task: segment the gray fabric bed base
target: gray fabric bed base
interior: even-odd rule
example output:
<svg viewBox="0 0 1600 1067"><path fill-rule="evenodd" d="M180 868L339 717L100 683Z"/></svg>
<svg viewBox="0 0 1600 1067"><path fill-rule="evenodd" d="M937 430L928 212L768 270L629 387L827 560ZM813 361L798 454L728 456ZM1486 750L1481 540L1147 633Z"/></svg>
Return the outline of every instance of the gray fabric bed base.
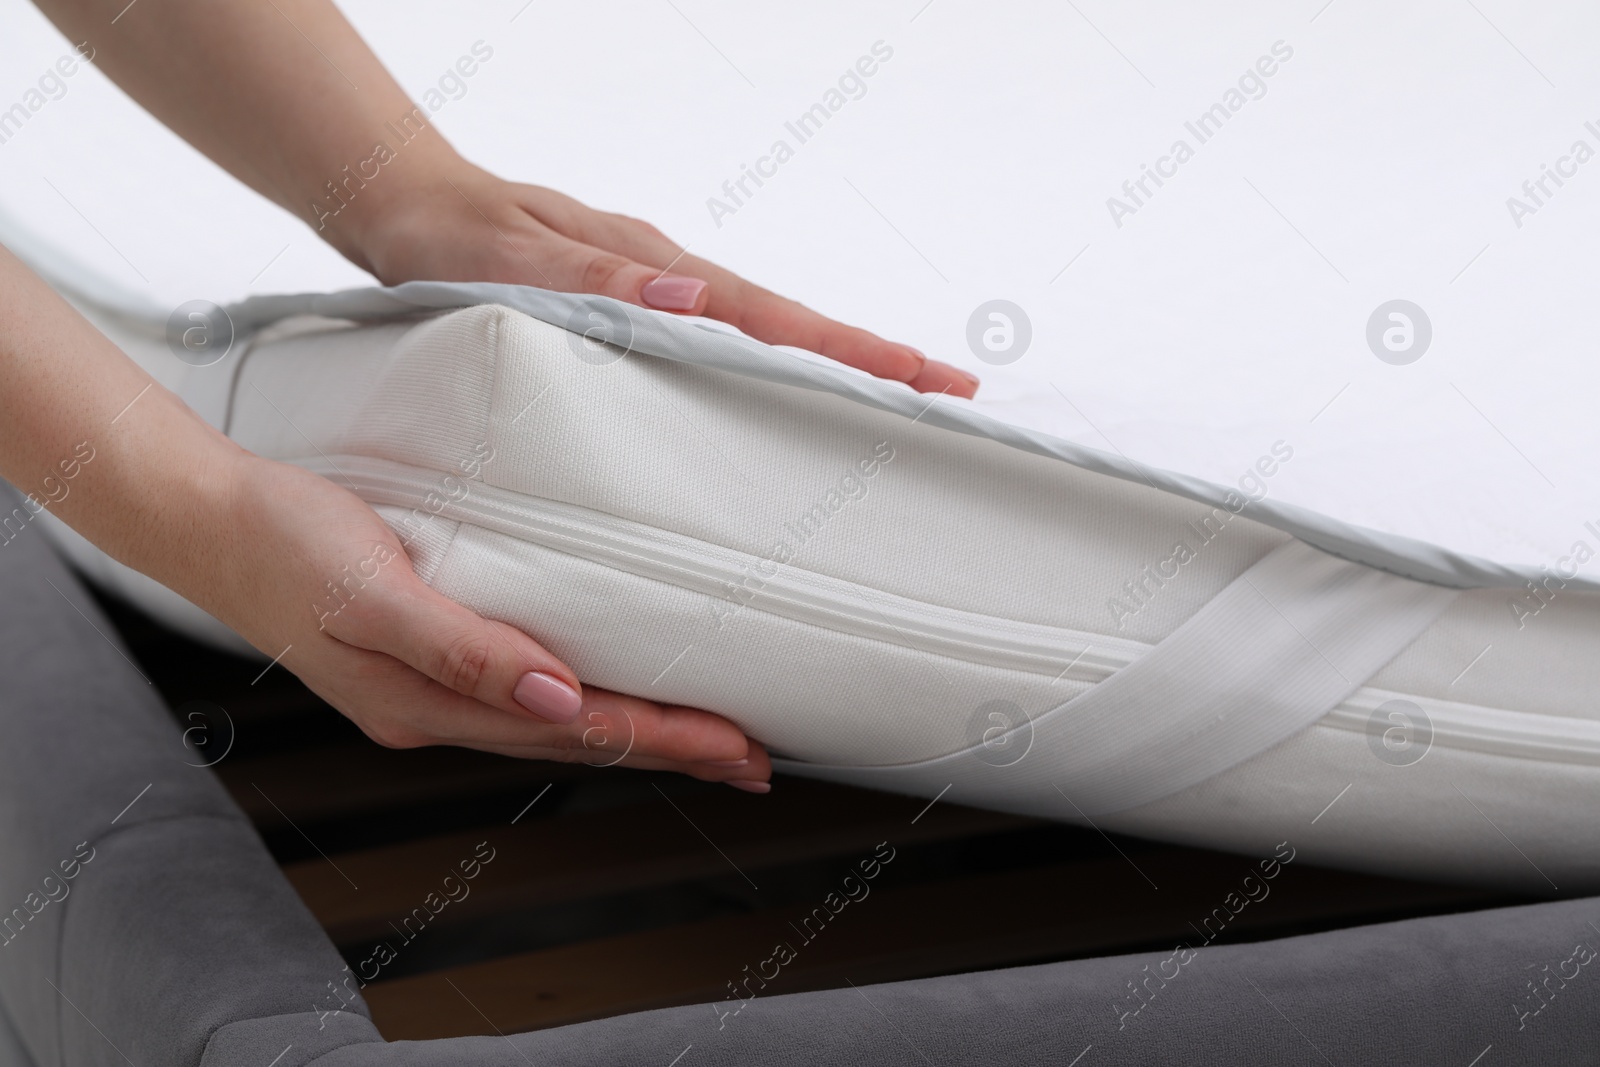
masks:
<svg viewBox="0 0 1600 1067"><path fill-rule="evenodd" d="M3 1005L0 1005L0 1067L36 1067L17 1032L15 1025L4 1012Z"/></svg>
<svg viewBox="0 0 1600 1067"><path fill-rule="evenodd" d="M384 1043L357 1001L351 1011L322 1015L344 964L211 773L187 765L177 729L94 605L33 529L0 547L0 909L13 917L0 946L0 1002L33 1064L241 1067L483 1065L566 1067L768 1064L991 1064L1090 1067L1111 1064L1514 1064L1592 1062L1600 1045L1600 978L1575 947L1600 945L1600 900L1578 900L1380 925L1251 945L1206 947L1180 965L1164 952L760 999L725 1020L710 1005L663 1010L511 1037Z"/></svg>

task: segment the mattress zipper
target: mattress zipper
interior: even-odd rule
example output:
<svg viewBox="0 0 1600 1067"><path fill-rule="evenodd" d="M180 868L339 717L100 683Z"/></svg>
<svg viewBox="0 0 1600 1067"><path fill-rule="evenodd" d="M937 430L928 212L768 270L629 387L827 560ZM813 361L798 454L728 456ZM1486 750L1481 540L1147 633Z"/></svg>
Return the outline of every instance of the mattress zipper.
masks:
<svg viewBox="0 0 1600 1067"><path fill-rule="evenodd" d="M369 503L424 509L427 514L460 521L633 574L723 599L719 613L732 624L743 610L756 610L937 656L1087 683L1099 682L1144 654L1151 646L1139 641L1005 619L936 605L819 574L791 564L777 566L775 574L761 574L772 561L586 508L455 478L469 489L461 499L450 500L441 492L442 473L369 457L337 455L299 460L298 464L351 488Z"/></svg>
<svg viewBox="0 0 1600 1067"><path fill-rule="evenodd" d="M1600 765L1600 722L1573 717L1498 709L1423 697L1363 686L1316 724L1320 727L1370 734L1394 722L1383 711L1397 701L1421 710L1427 719L1420 732L1413 723L1413 737L1424 739L1431 730L1432 744L1496 755L1559 763ZM1401 716L1414 717L1412 708L1399 708Z"/></svg>
<svg viewBox="0 0 1600 1067"><path fill-rule="evenodd" d="M752 555L571 504L544 499L458 478L469 489L460 500L443 496L444 473L368 457L341 454L298 460L299 465L348 486L369 503L412 509L473 525L639 576L725 599L730 623L746 608L969 663L1085 683L1098 683L1140 657L1153 646L1124 638L1016 621L935 605L784 564L768 577L757 569L767 561ZM1600 721L1489 708L1363 686L1316 724L1319 728L1370 733L1374 715L1389 700L1407 700L1425 712L1435 745L1540 761L1600 765Z"/></svg>

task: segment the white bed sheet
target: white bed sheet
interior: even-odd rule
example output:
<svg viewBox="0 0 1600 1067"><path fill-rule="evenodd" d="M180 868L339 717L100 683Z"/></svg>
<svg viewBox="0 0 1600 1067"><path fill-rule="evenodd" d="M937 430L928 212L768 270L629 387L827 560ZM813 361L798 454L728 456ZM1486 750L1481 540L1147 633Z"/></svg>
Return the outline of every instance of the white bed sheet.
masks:
<svg viewBox="0 0 1600 1067"><path fill-rule="evenodd" d="M1581 539L1600 549L1599 428L1591 413L1600 378L1589 321L1600 273L1591 242L1600 225L1600 159L1583 166L1518 227L1506 202L1581 139L1600 151L1584 101L1596 99L1600 13L1571 3L1529 12L1503 1L1390 5L1373 2L1110 5L813 4L798 9L683 0L558 6L507 0L473 7L350 0L342 6L419 99L479 40L494 54L434 119L468 155L495 170L653 221L694 250L826 311L983 374L982 406L1005 419L1216 482L1234 482L1279 439L1295 449L1269 485L1273 496L1354 522L1510 563L1551 564ZM157 305L366 284L368 278L319 244L303 223L260 200L158 126L95 71L83 71L0 145L0 206ZM878 40L894 55L749 201L716 223L706 201L762 154ZM0 111L23 97L68 45L23 0L0 0ZM1435 328L1429 351L1406 367L1380 362L1364 340L1368 314L1394 297L1421 304ZM994 297L1022 305L1033 324L1030 350L1005 367L982 364L966 346L969 313ZM1294 52L1207 144L1184 128L1279 42ZM1118 228L1106 202L1181 137L1196 151Z"/></svg>

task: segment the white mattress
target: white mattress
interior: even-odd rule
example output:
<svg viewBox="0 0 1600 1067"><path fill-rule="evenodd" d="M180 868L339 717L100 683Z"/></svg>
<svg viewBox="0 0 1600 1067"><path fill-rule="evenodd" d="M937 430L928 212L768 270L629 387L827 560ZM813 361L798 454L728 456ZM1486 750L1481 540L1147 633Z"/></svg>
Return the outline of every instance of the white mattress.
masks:
<svg viewBox="0 0 1600 1067"><path fill-rule="evenodd" d="M557 369L576 402L630 415L603 421L552 416L500 453L499 487L764 561L774 536L887 439L896 457L806 545L802 569L904 609L908 601L1029 638L1057 655L980 667L943 654L919 630L871 645L861 634L827 637L751 600L716 633L750 645L682 641L723 598L477 531L445 543L435 522L415 545L419 562L442 589L516 622L525 608L496 573L526 575L559 611L525 621L592 681L714 707L818 773L1063 817L1154 836L1254 850L1285 840L1327 862L1563 891L1596 886L1596 618L1593 559L1531 619L1526 588L1600 540L1592 460L1600 445L1591 403L1600 381L1586 309L1600 281L1585 235L1600 227L1600 187L1583 167L1527 217L1512 218L1507 201L1586 139L1600 13L1568 6L1313 4L1005 7L848 5L758 16L737 5L527 8L519 1L463 13L431 5L345 5L418 96L478 37L498 58L435 118L479 162L656 222L695 250L827 311L956 362L986 379L977 404L924 398L744 345L717 369L696 348L599 367L571 360L563 338L526 316L472 311L418 329L380 325L257 343L238 386L224 373L195 377L144 327L184 300L358 285L362 276L144 119L91 70L5 142L0 199L51 241L0 226L158 375L208 412L257 449L309 462L303 441L260 411L257 385L334 454L449 473L497 405ZM1131 807L1095 807L1069 781L1029 781L1048 749L1044 715L1157 648L1292 535L1348 559L1459 591L1416 638L1305 726L1205 779ZM705 203L880 38L896 56L766 188L717 226ZM1131 217L1107 207L1199 117L1280 41L1294 53ZM1114 612L1107 601L1173 556L1174 541L1230 487L1266 494L1134 611ZM964 780L880 769L938 759L1020 711L1036 732L1020 763L998 743ZM995 297L1024 307L1034 339L1020 360L992 366L966 346L969 318ZM1395 298L1425 308L1434 336L1420 360L1396 366L1368 347L1368 319ZM44 70L65 45L20 0L11 2L0 70ZM1405 700L1432 720L1432 744L1382 745L1388 701ZM547 45L600 35L614 61L600 84L586 76L589 52ZM480 391L457 393L440 350L473 353ZM292 301L240 310L242 329L311 304ZM486 345L487 321L514 323L511 350ZM528 107L583 84L575 105ZM705 122L661 122L661 108ZM1374 612L1375 630L1405 613Z"/></svg>
<svg viewBox="0 0 1600 1067"><path fill-rule="evenodd" d="M723 713L807 774L1249 852L1290 840L1310 858L1373 870L1491 882L1548 892L1600 885L1600 850L1591 831L1600 809L1600 683L1600 594L1576 579L1530 619L1512 612L1528 573L1371 531L1009 427L968 409L653 313L595 304L629 323L630 349L596 347L562 328L585 299L509 287L430 284L328 297L284 298L235 308L240 324L267 323L220 363L176 375L189 402L251 450L319 470L371 500L405 540L420 575L458 602L527 630L594 684ZM69 536L84 564L114 584L130 575ZM469 305L417 322L419 308Z"/></svg>

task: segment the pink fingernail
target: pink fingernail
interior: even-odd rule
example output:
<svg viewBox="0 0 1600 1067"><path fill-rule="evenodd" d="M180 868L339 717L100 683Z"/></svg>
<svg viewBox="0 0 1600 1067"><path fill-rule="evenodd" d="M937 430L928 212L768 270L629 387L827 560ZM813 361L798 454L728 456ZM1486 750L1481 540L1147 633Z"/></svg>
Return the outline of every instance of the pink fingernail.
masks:
<svg viewBox="0 0 1600 1067"><path fill-rule="evenodd" d="M704 280L680 276L663 276L646 283L641 290L641 299L648 305L658 309L674 311L687 311L694 307L700 295L708 285Z"/></svg>
<svg viewBox="0 0 1600 1067"><path fill-rule="evenodd" d="M735 760L711 761L705 761L705 765L722 768L737 768L747 765L749 761L747 757Z"/></svg>
<svg viewBox="0 0 1600 1067"><path fill-rule="evenodd" d="M581 695L559 679L541 672L528 672L519 679L513 691L513 696L517 703L539 717L556 724L568 724L576 719L581 709L582 701Z"/></svg>
<svg viewBox="0 0 1600 1067"><path fill-rule="evenodd" d="M731 780L724 783L730 786L754 794L768 794L771 789L770 783L764 781L748 780Z"/></svg>

